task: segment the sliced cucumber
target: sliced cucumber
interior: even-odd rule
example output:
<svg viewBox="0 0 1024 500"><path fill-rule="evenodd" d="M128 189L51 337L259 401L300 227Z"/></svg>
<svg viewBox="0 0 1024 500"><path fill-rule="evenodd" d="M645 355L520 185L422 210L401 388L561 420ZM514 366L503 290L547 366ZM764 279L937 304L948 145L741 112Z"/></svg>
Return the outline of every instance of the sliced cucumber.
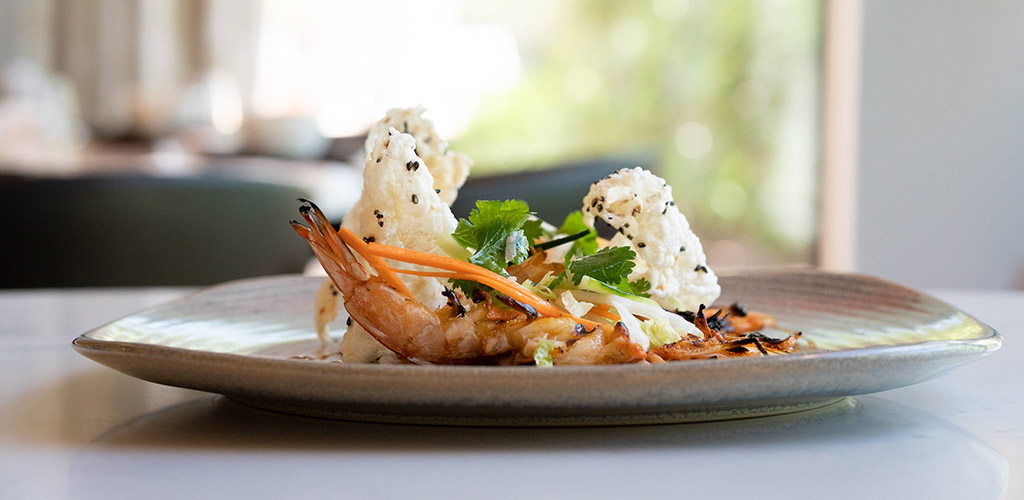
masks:
<svg viewBox="0 0 1024 500"><path fill-rule="evenodd" d="M450 235L444 234L437 237L437 244L439 248L449 256L453 258L465 261L469 261L469 259L472 255L472 252L463 247Z"/></svg>
<svg viewBox="0 0 1024 500"><path fill-rule="evenodd" d="M630 300L660 307L657 302L649 298L626 293L601 281L585 275L581 279L578 289L591 292L608 295L613 295L629 299Z"/></svg>

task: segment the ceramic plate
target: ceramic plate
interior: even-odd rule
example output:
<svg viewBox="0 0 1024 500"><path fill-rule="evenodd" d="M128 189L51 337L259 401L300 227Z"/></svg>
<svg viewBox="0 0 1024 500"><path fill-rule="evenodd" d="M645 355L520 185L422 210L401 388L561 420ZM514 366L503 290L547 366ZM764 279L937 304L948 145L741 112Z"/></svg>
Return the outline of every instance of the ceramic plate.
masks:
<svg viewBox="0 0 1024 500"><path fill-rule="evenodd" d="M994 330L958 309L914 290L872 277L807 271L790 271L722 276L723 304L739 301L750 309L773 314L782 329L802 331L809 342L796 354L768 357L675 362L667 364L538 368L534 367L362 365L299 358L317 353L311 302L322 279L292 276L262 278L227 283L121 319L80 336L72 344L81 354L132 376L157 383L218 393L240 402L267 409L309 415L368 421L467 425L614 425L714 420L785 413L827 405L849 396L886 390L927 380L998 349L1001 339ZM344 317L331 326L338 335L344 328Z"/></svg>

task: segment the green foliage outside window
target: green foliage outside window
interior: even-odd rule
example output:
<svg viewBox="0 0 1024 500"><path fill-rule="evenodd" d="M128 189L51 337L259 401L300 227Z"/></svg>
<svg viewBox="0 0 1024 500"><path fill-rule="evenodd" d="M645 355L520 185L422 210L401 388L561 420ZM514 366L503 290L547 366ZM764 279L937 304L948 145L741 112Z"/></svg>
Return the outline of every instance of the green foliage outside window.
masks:
<svg viewBox="0 0 1024 500"><path fill-rule="evenodd" d="M660 0L645 2L567 0L560 2L495 2L466 12L477 21L507 23L517 35L523 60L521 84L511 92L490 96L466 132L452 146L476 159L475 175L538 168L570 160L631 152L649 153L658 163L651 166L673 186L677 202L704 240L729 242L724 248L739 248L740 257L723 256L744 265L810 262L816 230L817 142L821 5L810 0L690 0Z"/></svg>

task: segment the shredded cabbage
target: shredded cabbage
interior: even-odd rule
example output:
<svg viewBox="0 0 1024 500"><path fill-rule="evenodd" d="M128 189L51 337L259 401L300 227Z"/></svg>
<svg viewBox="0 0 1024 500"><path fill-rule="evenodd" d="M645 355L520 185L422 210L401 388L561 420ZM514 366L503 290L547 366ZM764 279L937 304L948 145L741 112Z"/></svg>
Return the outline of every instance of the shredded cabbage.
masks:
<svg viewBox="0 0 1024 500"><path fill-rule="evenodd" d="M531 280L525 280L521 285L540 297L552 302L556 299L556 295L552 288L559 277L549 270L540 281L534 284Z"/></svg>
<svg viewBox="0 0 1024 500"><path fill-rule="evenodd" d="M555 346L555 341L548 339L540 339L534 353L534 360L537 367L549 367L553 366L553 362L551 352Z"/></svg>
<svg viewBox="0 0 1024 500"><path fill-rule="evenodd" d="M628 301L619 297L613 296L607 296L610 304L620 316L620 321L623 323L627 330L631 341L639 345L646 351L650 349L650 340L644 333L641 325L639 321L629 310L637 302Z"/></svg>
<svg viewBox="0 0 1024 500"><path fill-rule="evenodd" d="M591 310L594 305L588 302L581 302L576 300L571 291L566 290L561 293L560 300L565 310L575 317L580 318L587 314Z"/></svg>
<svg viewBox="0 0 1024 500"><path fill-rule="evenodd" d="M574 296L578 299L597 304L608 304L614 307L616 302L622 303L633 314L649 319L661 319L667 322L675 330L681 334L692 334L703 339L703 333L694 325L678 315L667 311L658 306L622 297L602 294L586 291L574 291ZM631 326L626 323L627 329Z"/></svg>
<svg viewBox="0 0 1024 500"><path fill-rule="evenodd" d="M655 318L640 322L643 331L649 339L652 347L659 347L666 344L670 344L681 340L681 336L664 318Z"/></svg>

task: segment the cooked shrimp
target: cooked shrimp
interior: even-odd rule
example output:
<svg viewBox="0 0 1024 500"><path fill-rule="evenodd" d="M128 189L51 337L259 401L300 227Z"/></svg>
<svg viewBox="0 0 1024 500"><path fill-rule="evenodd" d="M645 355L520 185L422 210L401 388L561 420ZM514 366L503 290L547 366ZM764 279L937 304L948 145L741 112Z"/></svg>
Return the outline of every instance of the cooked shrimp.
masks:
<svg viewBox="0 0 1024 500"><path fill-rule="evenodd" d="M533 361L533 355L541 340L553 342L552 358L555 364L644 362L645 353L641 347L631 343L621 324L598 324L572 317L523 290L520 299L530 299L536 305L546 304L550 307L537 307L511 296L478 292L469 307L464 306L456 293L446 289L448 304L436 310L431 310L414 299L397 278L395 272L414 274L418 272L388 267L379 256L370 252L370 245L344 229L337 233L317 206L310 202L299 209L309 228L292 220L293 229L308 241L315 254L344 298L344 306L352 319L386 347L411 362L424 364L497 363L523 363ZM389 248L394 254L389 258L398 258L411 251L374 244L374 248ZM356 258L355 250L379 273L373 276ZM482 283L511 287L509 283L500 284L485 276L478 276ZM509 308L492 303L495 297Z"/></svg>

